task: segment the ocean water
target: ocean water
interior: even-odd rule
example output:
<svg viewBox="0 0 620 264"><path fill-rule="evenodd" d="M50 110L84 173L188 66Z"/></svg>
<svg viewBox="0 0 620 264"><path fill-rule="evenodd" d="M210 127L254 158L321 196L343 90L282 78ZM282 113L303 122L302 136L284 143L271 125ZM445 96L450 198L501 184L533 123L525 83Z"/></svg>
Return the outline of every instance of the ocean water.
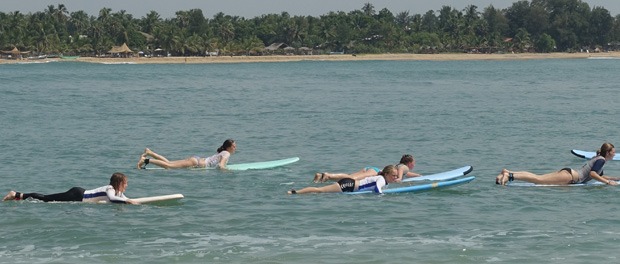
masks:
<svg viewBox="0 0 620 264"><path fill-rule="evenodd" d="M3 195L10 190L49 193L62 192L74 186L94 188L107 184L112 173L118 171L129 175L128 197L137 197L181 193L186 197L178 202L138 206L22 201L0 203L0 263L446 263L618 263L620 188L606 187L521 188L496 186L493 180L502 168L545 173L565 167L579 168L585 161L570 154L571 149L594 150L606 141L619 144L620 115L618 77L620 60L579 60L473 61L429 61L305 62L185 65L107 65L64 62L40 64L0 65L0 190ZM291 196L285 193L291 188L321 185L310 182L315 171L354 172L368 165L379 166L396 163L405 152L416 156L416 171L426 175L472 164L474 181L466 185L420 193L369 195L315 194ZM238 150L229 163L253 162L298 156L302 160L292 165L270 170L232 172L179 170L135 170L136 162L146 146L174 160L194 155L209 156L227 137L237 140ZM620 162L606 164L606 175L620 175Z"/></svg>

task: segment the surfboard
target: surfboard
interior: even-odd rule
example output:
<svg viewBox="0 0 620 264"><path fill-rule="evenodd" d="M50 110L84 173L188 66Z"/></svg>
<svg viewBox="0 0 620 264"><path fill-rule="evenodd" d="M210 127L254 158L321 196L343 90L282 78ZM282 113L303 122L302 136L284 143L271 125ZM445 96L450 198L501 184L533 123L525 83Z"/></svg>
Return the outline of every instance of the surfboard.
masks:
<svg viewBox="0 0 620 264"><path fill-rule="evenodd" d="M294 157L290 158L259 162L244 163L232 164L228 164L227 167L228 170L240 171L249 170L270 169L287 165L294 163L301 159L298 157ZM147 170L162 170L166 168L164 168L152 165L146 167ZM187 168L193 170L204 170L217 169L213 167L209 167L205 168Z"/></svg>
<svg viewBox="0 0 620 264"><path fill-rule="evenodd" d="M171 201L178 200L183 198L185 197L181 194L169 194L171 195L166 195L154 196L138 198L129 198L142 204L154 203L158 202ZM101 202L97 202L102 204L109 203L106 201L99 201Z"/></svg>
<svg viewBox="0 0 620 264"><path fill-rule="evenodd" d="M460 168L449 171L438 173L420 176L421 177L413 177L405 178L400 182L406 182L429 181L440 181L454 179L468 174L473 170L473 166L465 166Z"/></svg>
<svg viewBox="0 0 620 264"><path fill-rule="evenodd" d="M516 187L578 187L599 186L603 186L607 185L603 183L595 180L590 181L586 183L574 184L563 185L545 184L538 184L527 182L510 182L505 186Z"/></svg>
<svg viewBox="0 0 620 264"><path fill-rule="evenodd" d="M596 156L596 152L592 152L579 150L574 149L570 151L572 154L578 157L586 159L590 159ZM620 160L620 156L616 155L617 156L614 156L613 160Z"/></svg>
<svg viewBox="0 0 620 264"><path fill-rule="evenodd" d="M475 179L475 176L470 176L451 180L443 181L439 181L427 184L417 185L408 186L404 187L388 188L383 190L384 194L396 193L417 192L425 191L438 188L442 188L459 185L471 182ZM355 192L347 192L344 194L362 194L375 193L372 191L359 191Z"/></svg>
<svg viewBox="0 0 620 264"><path fill-rule="evenodd" d="M291 158L260 162L233 164L227 165L228 170L250 170L267 169L279 167L291 164L296 162L301 159L298 157L293 157Z"/></svg>
<svg viewBox="0 0 620 264"><path fill-rule="evenodd" d="M132 200L136 201L142 204L152 203L157 202L169 201L174 200L178 200L183 198L185 197L181 194L172 194L168 195L154 196L148 197L136 198L132 198Z"/></svg>

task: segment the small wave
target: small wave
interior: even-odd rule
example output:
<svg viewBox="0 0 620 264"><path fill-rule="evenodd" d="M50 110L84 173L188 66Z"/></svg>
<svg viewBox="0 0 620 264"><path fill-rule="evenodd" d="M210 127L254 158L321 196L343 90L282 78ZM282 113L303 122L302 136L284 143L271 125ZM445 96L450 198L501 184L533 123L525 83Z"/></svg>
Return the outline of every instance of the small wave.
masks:
<svg viewBox="0 0 620 264"><path fill-rule="evenodd" d="M620 59L620 57L603 56L597 56L593 57L588 57L588 59L605 60L607 60Z"/></svg>

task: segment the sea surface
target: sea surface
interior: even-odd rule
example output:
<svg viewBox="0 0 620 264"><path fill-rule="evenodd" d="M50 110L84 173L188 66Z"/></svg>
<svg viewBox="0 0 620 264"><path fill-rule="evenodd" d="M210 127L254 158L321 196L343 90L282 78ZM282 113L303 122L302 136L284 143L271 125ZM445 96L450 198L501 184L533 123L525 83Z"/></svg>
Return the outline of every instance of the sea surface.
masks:
<svg viewBox="0 0 620 264"><path fill-rule="evenodd" d="M620 187L504 187L495 185L495 177L502 168L546 173L565 167L579 168L585 161L570 154L570 149L595 150L604 142L620 144L620 90L618 79L620 60L552 59L512 61L366 61L344 62L310 61L294 62L184 65L109 65L72 62L0 65L0 191L55 193L77 186L89 189L106 185L114 171L129 175L128 198L180 193L186 197L178 202L139 206L15 201L0 203L0 263L611 263L620 261ZM324 185L312 183L313 173L321 171L351 173L369 165L381 167L397 162L406 153L413 154L417 161L414 171L427 175L472 164L474 181L465 185L419 193L384 195L357 195L327 194L286 195L287 189ZM138 170L134 168L145 146L172 159L212 155L227 137L236 140L238 148L230 164L298 157L302 160L286 167L254 171ZM605 175L620 175L620 162L608 162Z"/></svg>

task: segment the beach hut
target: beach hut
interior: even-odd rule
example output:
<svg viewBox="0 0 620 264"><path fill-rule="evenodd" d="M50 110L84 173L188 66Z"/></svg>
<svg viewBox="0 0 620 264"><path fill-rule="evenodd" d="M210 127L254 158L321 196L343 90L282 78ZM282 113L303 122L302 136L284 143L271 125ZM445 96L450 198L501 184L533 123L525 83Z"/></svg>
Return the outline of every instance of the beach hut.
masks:
<svg viewBox="0 0 620 264"><path fill-rule="evenodd" d="M107 53L111 53L113 57L114 56L116 55L120 57L129 57L132 53L133 55L133 51L129 49L126 43L124 43L120 46L113 46L112 49Z"/></svg>
<svg viewBox="0 0 620 264"><path fill-rule="evenodd" d="M27 51L18 51L20 50L16 48L18 47L14 47L11 51L2 51L3 57L5 57L11 59L22 59L24 54L27 54L31 52Z"/></svg>
<svg viewBox="0 0 620 264"><path fill-rule="evenodd" d="M289 46L288 45L284 43L274 43L270 45L263 49L269 53L273 54L280 50L285 48ZM278 52L281 53L281 52L282 51Z"/></svg>
<svg viewBox="0 0 620 264"><path fill-rule="evenodd" d="M159 57L165 56L164 55L164 50L160 48L156 48L154 51L154 56Z"/></svg>
<svg viewBox="0 0 620 264"><path fill-rule="evenodd" d="M293 47L288 46L288 47L283 48L283 49L287 55L293 55L294 51L295 53L295 48Z"/></svg>
<svg viewBox="0 0 620 264"><path fill-rule="evenodd" d="M313 49L308 47L302 47L298 49L300 50L300 52L304 55L313 55Z"/></svg>

